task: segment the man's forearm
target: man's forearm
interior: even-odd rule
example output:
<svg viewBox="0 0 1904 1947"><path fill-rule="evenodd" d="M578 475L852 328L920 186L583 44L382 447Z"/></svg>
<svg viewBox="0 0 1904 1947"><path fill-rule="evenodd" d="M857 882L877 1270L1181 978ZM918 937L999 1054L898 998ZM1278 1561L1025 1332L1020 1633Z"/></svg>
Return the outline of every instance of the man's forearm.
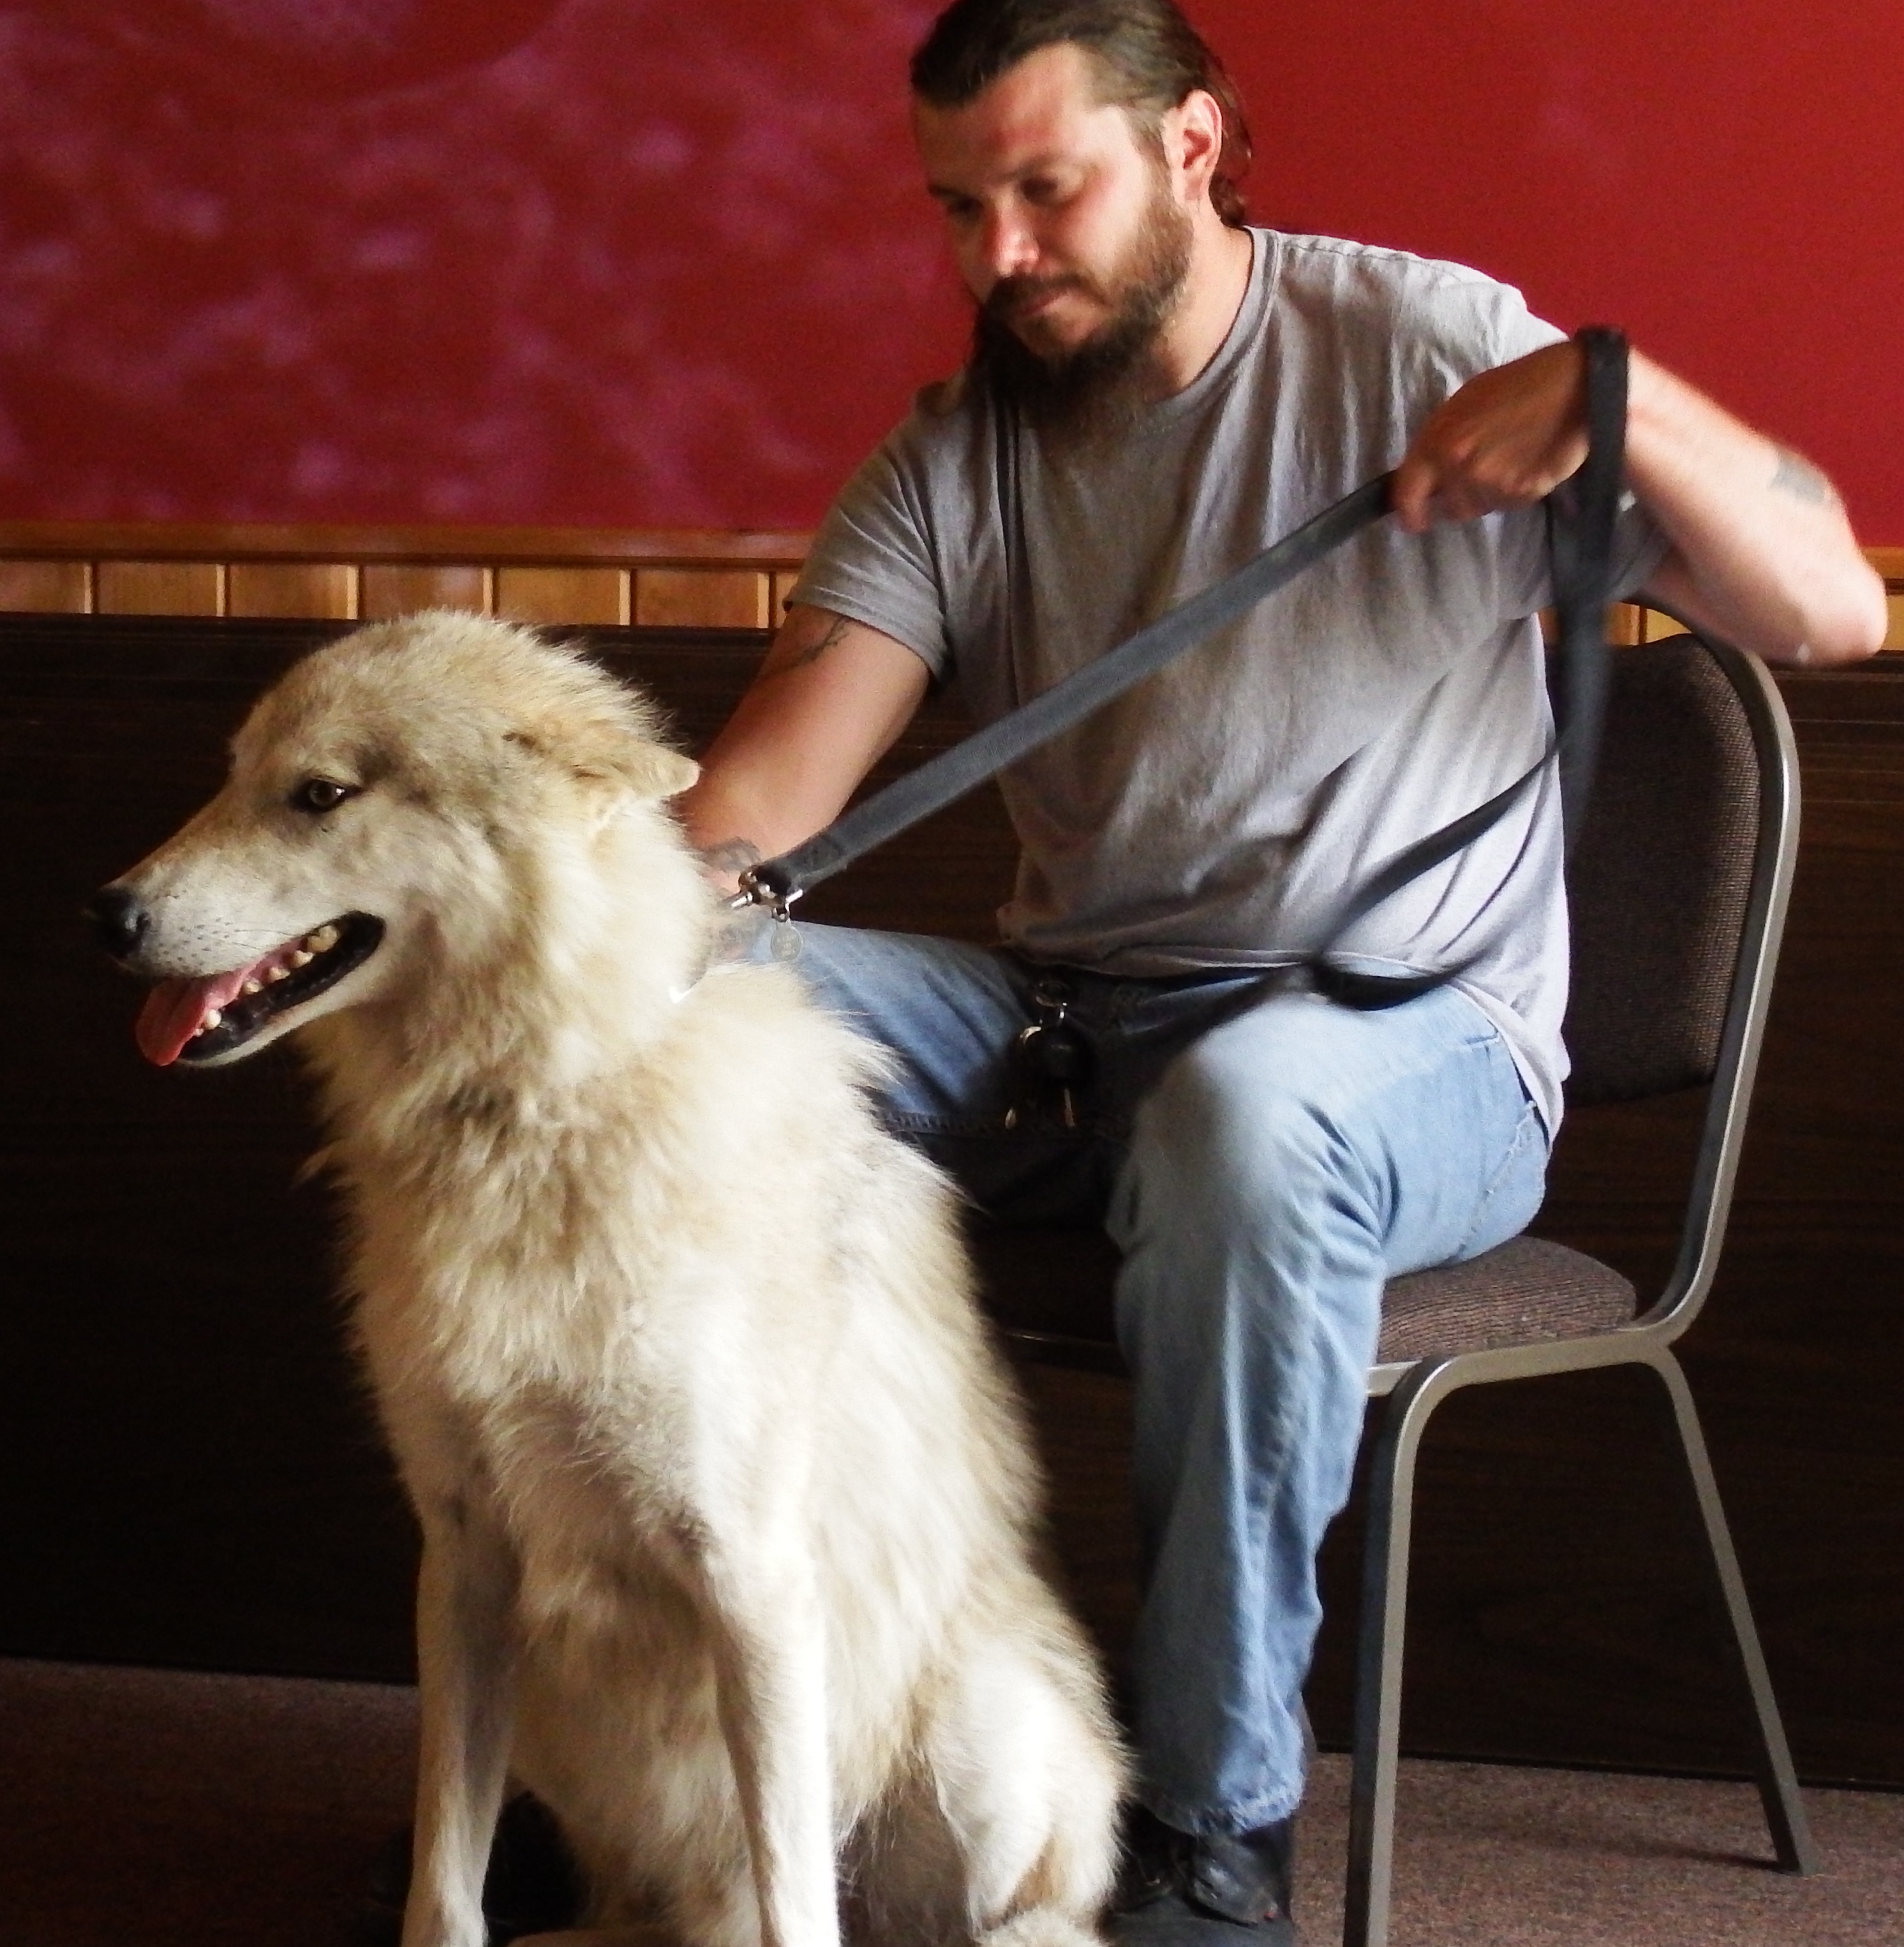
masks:
<svg viewBox="0 0 1904 1947"><path fill-rule="evenodd" d="M1853 661L1881 647L1887 620L1882 584L1861 555L1835 493L1816 469L1745 426L1642 354L1630 356L1626 473L1634 491L1667 534L1673 551L1649 581L1648 592L1685 618L1776 661L1825 663ZM1584 368L1579 346L1562 342L1478 375L1429 416L1395 473L1392 495L1397 520L1410 531L1537 501L1577 469L1585 455Z"/></svg>
<svg viewBox="0 0 1904 1947"><path fill-rule="evenodd" d="M1737 420L1653 361L1636 351L1631 360L1626 471L1634 492L1669 536L1673 551L1650 581L1649 590L1676 611L1777 662L1825 664L1856 660L1881 646L1887 619L1882 583L1860 553L1836 492L1817 468Z"/></svg>
<svg viewBox="0 0 1904 1947"><path fill-rule="evenodd" d="M912 652L878 632L819 610L802 607L789 615L754 683L707 754L700 780L674 802L685 828L714 876L729 890L747 866L785 851L825 827L838 813L861 779L913 714L927 686L926 666Z"/></svg>

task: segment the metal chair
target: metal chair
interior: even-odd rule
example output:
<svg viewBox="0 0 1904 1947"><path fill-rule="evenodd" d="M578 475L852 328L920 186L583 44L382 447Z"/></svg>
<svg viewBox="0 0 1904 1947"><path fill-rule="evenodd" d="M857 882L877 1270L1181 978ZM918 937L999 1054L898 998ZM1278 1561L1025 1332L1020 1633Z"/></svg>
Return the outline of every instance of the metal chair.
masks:
<svg viewBox="0 0 1904 1947"><path fill-rule="evenodd" d="M1794 744L1781 698L1760 664L1730 646L1685 636L1617 655L1599 772L1569 871L1574 984L1567 1023L1572 1104L1630 1100L1705 1085L1709 1091L1676 1267L1663 1292L1642 1311L1632 1283L1607 1265L1559 1244L1523 1236L1463 1264L1405 1276L1389 1283L1370 1394L1389 1401L1372 1459L1357 1680L1345 1947L1386 1947L1413 1475L1422 1434L1438 1405L1465 1387L1631 1363L1653 1373L1670 1403L1750 1707L1760 1793L1780 1867L1805 1873L1816 1861L1797 1782L1692 1398L1672 1346L1701 1311L1713 1282L1728 1215L1795 855L1799 793ZM1074 1275L1026 1313L1007 1303L1000 1321L1023 1357L1116 1370L1116 1353ZM1101 1286L1105 1259L1088 1250L1086 1275Z"/></svg>
<svg viewBox="0 0 1904 1947"><path fill-rule="evenodd" d="M1630 1363L1653 1373L1671 1406L1751 1713L1761 1798L1780 1867L1809 1872L1816 1859L1787 1744L1689 1390L1672 1347L1699 1313L1713 1283L1728 1215L1795 856L1799 792L1795 750L1782 699L1760 664L1729 646L1686 636L1618 656L1599 775L1569 873L1574 980L1567 1023L1572 1104L1630 1100L1704 1084L1709 1091L1675 1268L1663 1292L1642 1312L1629 1281L1594 1259L1550 1242L1518 1238L1467 1264L1394 1280L1385 1291L1381 1348L1368 1389L1389 1402L1373 1459L1358 1670L1345 1947L1383 1947L1386 1942L1413 1481L1419 1443L1432 1413L1454 1391L1468 1386Z"/></svg>

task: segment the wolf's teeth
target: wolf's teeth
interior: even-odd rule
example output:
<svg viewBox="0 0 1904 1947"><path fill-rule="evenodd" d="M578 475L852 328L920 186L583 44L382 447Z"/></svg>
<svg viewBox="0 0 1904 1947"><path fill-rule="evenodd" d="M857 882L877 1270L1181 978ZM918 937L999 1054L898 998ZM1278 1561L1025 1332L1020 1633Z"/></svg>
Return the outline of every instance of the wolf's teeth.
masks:
<svg viewBox="0 0 1904 1947"><path fill-rule="evenodd" d="M208 1032L221 1026L223 1018L222 1011L213 1008L206 1013L200 1024L200 1032Z"/></svg>
<svg viewBox="0 0 1904 1947"><path fill-rule="evenodd" d="M259 980L253 979L245 981L241 989L241 994L246 998L255 995L261 992L262 983Z"/></svg>
<svg viewBox="0 0 1904 1947"><path fill-rule="evenodd" d="M283 965L275 965L268 970L265 977L266 980L271 983L280 982L289 977L289 968Z"/></svg>
<svg viewBox="0 0 1904 1947"><path fill-rule="evenodd" d="M303 943L314 955L327 952L336 944L340 935L335 924L327 924L307 936Z"/></svg>
<svg viewBox="0 0 1904 1947"><path fill-rule="evenodd" d="M294 952L288 956L289 967L295 968L300 968L311 963L315 956L313 953L301 949Z"/></svg>

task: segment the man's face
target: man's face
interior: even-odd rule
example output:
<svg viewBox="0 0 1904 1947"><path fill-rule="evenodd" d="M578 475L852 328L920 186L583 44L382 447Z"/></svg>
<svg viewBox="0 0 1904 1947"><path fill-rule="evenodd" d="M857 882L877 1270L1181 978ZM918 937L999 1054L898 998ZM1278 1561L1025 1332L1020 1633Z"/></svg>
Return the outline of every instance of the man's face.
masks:
<svg viewBox="0 0 1904 1947"><path fill-rule="evenodd" d="M1124 109L1097 99L1091 57L1074 44L1058 44L1028 55L965 106L947 110L915 101L914 128L930 189L946 212L961 275L987 317L1002 325L1045 365L1054 369L1114 342L1139 352L1167 316L1189 265L1189 218L1154 148L1141 141Z"/></svg>

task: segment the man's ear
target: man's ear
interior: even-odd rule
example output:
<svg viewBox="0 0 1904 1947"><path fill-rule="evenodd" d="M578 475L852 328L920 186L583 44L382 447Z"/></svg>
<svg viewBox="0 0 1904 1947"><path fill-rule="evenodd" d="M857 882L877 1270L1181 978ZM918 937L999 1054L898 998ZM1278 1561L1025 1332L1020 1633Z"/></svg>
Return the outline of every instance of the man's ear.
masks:
<svg viewBox="0 0 1904 1947"><path fill-rule="evenodd" d="M1221 157L1224 134L1224 112L1214 96L1204 89L1193 89L1174 108L1167 112L1162 131L1166 157L1175 170L1181 173L1188 188L1206 190Z"/></svg>

